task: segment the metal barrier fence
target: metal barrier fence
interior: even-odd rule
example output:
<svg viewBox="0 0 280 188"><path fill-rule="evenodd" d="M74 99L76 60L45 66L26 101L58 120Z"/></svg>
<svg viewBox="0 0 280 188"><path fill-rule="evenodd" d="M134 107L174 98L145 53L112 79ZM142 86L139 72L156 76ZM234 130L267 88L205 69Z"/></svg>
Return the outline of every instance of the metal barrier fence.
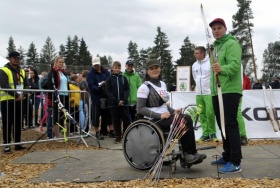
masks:
<svg viewBox="0 0 280 188"><path fill-rule="evenodd" d="M91 126L91 101L90 94L85 91L75 91L71 90L67 91L42 90L26 89L0 89L0 96L10 100L3 100L0 102L1 108L1 122L0 126L1 130L1 139L0 146L7 146L25 144L33 144L37 142L43 142L66 139L80 138L79 143L82 141L87 146L88 146L84 138L90 136L96 138L90 134ZM24 96L22 100L17 101L11 98L17 93ZM47 137L43 137L43 134L47 134ZM78 102L77 99L80 95L80 99ZM25 131L24 138L22 136ZM8 93L13 94L13 95L6 94ZM54 121L58 118L57 122ZM68 93L68 99L66 96ZM77 97L75 102L75 96ZM96 140L99 146L99 142Z"/></svg>

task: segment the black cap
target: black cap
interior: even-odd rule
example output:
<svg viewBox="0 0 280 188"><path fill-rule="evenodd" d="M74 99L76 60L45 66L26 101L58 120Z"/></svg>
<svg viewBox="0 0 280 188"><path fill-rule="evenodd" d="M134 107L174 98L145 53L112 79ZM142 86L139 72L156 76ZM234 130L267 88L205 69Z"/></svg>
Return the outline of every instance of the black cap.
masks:
<svg viewBox="0 0 280 188"><path fill-rule="evenodd" d="M146 64L146 69L148 69L153 66L155 65L160 66L160 65L157 59L150 59L152 60L148 60L148 62Z"/></svg>
<svg viewBox="0 0 280 188"><path fill-rule="evenodd" d="M128 60L126 63L126 65L134 65L134 62L132 60Z"/></svg>
<svg viewBox="0 0 280 188"><path fill-rule="evenodd" d="M14 57L19 57L20 55L20 53L16 51L13 51L9 53L9 58Z"/></svg>

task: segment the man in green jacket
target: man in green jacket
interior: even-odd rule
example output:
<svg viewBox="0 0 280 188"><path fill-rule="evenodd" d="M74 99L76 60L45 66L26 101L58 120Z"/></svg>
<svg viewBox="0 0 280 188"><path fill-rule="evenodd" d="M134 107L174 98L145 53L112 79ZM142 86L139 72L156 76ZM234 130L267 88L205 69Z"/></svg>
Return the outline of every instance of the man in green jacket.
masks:
<svg viewBox="0 0 280 188"><path fill-rule="evenodd" d="M242 96L241 63L241 58L242 50L240 45L237 41L235 37L230 34L226 34L227 28L224 20L220 18L216 18L208 25L211 27L213 36L216 40L214 43L213 58L211 62L212 66L212 70L210 82L211 93L213 96L213 105L218 125L221 130L220 110L224 110L224 115L226 140L222 134L223 143L223 147L224 151L221 158L211 163L213 165L224 165L219 170L220 173L234 173L241 172L242 170L240 165L242 157L241 147L240 136L237 119L237 115L239 103ZM216 75L217 73L219 78L222 92L223 104L223 109L219 109L219 104L216 80Z"/></svg>
<svg viewBox="0 0 280 188"><path fill-rule="evenodd" d="M123 74L127 79L129 84L130 90L130 92L128 100L130 117L130 122L133 122L135 119L136 109L137 95L137 91L141 84L142 84L142 80L138 74L134 72L133 68L134 64L132 60L128 60L126 63L126 68L124 73Z"/></svg>

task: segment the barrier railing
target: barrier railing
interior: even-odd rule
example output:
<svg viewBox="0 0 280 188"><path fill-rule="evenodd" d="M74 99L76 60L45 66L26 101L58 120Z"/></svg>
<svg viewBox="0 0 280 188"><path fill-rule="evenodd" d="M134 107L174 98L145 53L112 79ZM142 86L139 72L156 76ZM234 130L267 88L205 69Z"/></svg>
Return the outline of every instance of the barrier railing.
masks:
<svg viewBox="0 0 280 188"><path fill-rule="evenodd" d="M1 128L1 138L0 147L25 144L33 144L39 142L45 142L65 139L61 133L55 135L53 129L57 124L59 122L54 122L54 117L58 116L60 124L63 123L63 118L66 118L66 125L62 125L60 128L60 132L64 126L67 131L67 139L81 138L80 139L77 144L82 141L87 146L88 146L84 138L91 136L95 138L94 136L90 134L91 126L91 99L89 93L85 91L75 91L71 90L67 91L41 90L33 89L4 89L0 88L1 122L0 126ZM65 101L61 101L61 102L68 113L69 117L65 117L65 113L62 113L62 109L58 105L57 95ZM16 95L16 93L22 94L24 96L22 100L17 101L11 97ZM75 102L74 95L80 96L80 100ZM65 97L61 97L62 93L67 95L68 93L69 100ZM95 139L99 148L100 146L99 141ZM48 134L44 138L43 134Z"/></svg>

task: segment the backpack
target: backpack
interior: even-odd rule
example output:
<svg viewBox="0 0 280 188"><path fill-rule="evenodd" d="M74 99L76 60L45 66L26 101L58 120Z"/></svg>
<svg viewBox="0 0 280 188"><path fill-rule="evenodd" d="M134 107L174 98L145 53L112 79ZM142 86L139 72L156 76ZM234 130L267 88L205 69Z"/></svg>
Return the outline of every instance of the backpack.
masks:
<svg viewBox="0 0 280 188"><path fill-rule="evenodd" d="M40 78L39 83L39 88L42 89L46 89L44 90L49 89L49 81L48 83L49 78L49 74L51 74L51 72L49 72L49 73L45 75L45 76Z"/></svg>

